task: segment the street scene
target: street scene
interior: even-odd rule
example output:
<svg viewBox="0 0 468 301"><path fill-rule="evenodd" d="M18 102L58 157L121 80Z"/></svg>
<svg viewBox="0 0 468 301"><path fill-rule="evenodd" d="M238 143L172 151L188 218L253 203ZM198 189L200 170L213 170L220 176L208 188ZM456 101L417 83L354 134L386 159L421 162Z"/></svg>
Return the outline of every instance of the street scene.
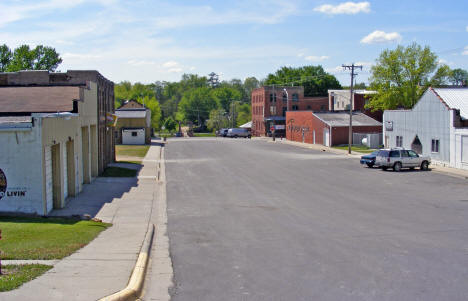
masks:
<svg viewBox="0 0 468 301"><path fill-rule="evenodd" d="M340 300L441 300L468 300L468 1L459 0L430 3L424 1L262 0L209 2L204 1L42 0L2 0L0 4L0 301L97 301Z"/></svg>

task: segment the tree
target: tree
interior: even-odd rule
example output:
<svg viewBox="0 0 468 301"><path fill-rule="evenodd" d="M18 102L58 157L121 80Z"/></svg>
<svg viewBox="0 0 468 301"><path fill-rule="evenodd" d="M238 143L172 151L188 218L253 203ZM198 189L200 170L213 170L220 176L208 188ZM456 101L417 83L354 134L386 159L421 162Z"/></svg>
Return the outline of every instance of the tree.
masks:
<svg viewBox="0 0 468 301"><path fill-rule="evenodd" d="M209 118L209 112L214 109L218 108L218 104L216 100L211 93L211 89L206 87L201 87L189 91L185 93L180 102L178 106L178 113L182 114L179 118L183 118L184 121L190 121L195 123L199 126L202 126L204 124L205 120Z"/></svg>
<svg viewBox="0 0 468 301"><path fill-rule="evenodd" d="M223 86L221 87L213 90L212 94L216 99L220 105L222 109L224 109L226 112L230 110L230 105L232 101L240 101L242 96L241 97L241 93L237 90L228 86Z"/></svg>
<svg viewBox="0 0 468 301"><path fill-rule="evenodd" d="M165 119L164 125L165 129L172 133L176 128L177 126L177 122L171 117L169 117Z"/></svg>
<svg viewBox="0 0 468 301"><path fill-rule="evenodd" d="M207 126L209 130L213 131L228 127L229 125L229 121L226 115L226 112L222 109L215 109L211 111L209 115L209 119L207 121Z"/></svg>
<svg viewBox="0 0 468 301"><path fill-rule="evenodd" d="M41 45L38 45L36 48L32 49L27 45L22 45L15 49L10 57L8 62L4 64L2 61L2 65L6 65L6 71L10 72L14 72L22 70L42 70L55 71L59 65L62 61L59 55L54 48L49 47Z"/></svg>
<svg viewBox="0 0 468 301"><path fill-rule="evenodd" d="M460 86L467 83L468 81L468 71L458 68L452 70L449 76L449 81L454 85Z"/></svg>
<svg viewBox="0 0 468 301"><path fill-rule="evenodd" d="M7 68L10 62L12 57L12 53L8 46L5 44L4 44L0 46L0 72L6 72L7 70Z"/></svg>
<svg viewBox="0 0 468 301"><path fill-rule="evenodd" d="M155 129L160 129L161 123L160 125L161 115L161 111L159 103L156 99L157 98L145 96L143 100L147 108L150 109L151 113L151 127Z"/></svg>
<svg viewBox="0 0 468 301"><path fill-rule="evenodd" d="M341 89L341 86L336 77L324 71L323 67L319 65L320 66L307 66L295 68L291 67L283 67L275 72L274 74L269 74L265 81L265 85L300 85L304 86L304 96L328 96L328 89Z"/></svg>
<svg viewBox="0 0 468 301"><path fill-rule="evenodd" d="M245 103L241 104L242 103L236 103L236 108L235 106L236 112L236 126L239 126L244 124L250 121L251 119L251 108L249 104Z"/></svg>
<svg viewBox="0 0 468 301"><path fill-rule="evenodd" d="M250 99L251 94L253 90L260 87L260 82L254 77L247 77L244 81L243 85L246 93Z"/></svg>
<svg viewBox="0 0 468 301"><path fill-rule="evenodd" d="M437 86L443 84L448 76L449 67L443 65L439 65L436 54L432 53L427 45L423 49L420 45L413 43L407 47L399 46L394 50L385 50L381 53L374 66L371 68L370 89L375 90L379 93L373 96L367 106L373 110L380 110L395 109L399 107L412 108L416 103L428 86Z"/></svg>

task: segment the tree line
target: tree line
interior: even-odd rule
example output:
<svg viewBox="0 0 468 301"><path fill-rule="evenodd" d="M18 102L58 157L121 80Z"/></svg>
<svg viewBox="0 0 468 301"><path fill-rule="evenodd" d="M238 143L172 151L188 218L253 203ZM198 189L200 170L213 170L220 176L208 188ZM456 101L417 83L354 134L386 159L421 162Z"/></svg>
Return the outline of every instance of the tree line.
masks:
<svg viewBox="0 0 468 301"><path fill-rule="evenodd" d="M125 100L133 99L143 104L152 111L152 128L159 129L164 125L169 129L175 129L177 122L190 123L202 129L214 130L225 127L236 127L251 120L250 96L253 89L266 85L303 86L305 96L326 96L329 89L343 89L336 77L326 72L322 66L303 66L301 67L283 67L261 80L249 76L245 80L235 79L220 82L217 75L212 73L207 76L192 74L184 74L179 82L157 81L151 84L133 83L126 81L115 84L115 107L120 107ZM357 83L354 88L363 89L367 88L378 92L369 99L367 106L373 110L381 110L401 108L409 109L413 107L428 87L440 87L445 85L466 86L468 79L468 71L458 68L452 69L440 62L438 56L427 46L423 47L414 43L406 47L400 45L395 49L382 51L372 67L368 86L364 83ZM12 50L5 44L0 46L0 72L13 72L23 70L44 70L55 71L63 60L53 47L39 45L33 48L27 45L22 45Z"/></svg>

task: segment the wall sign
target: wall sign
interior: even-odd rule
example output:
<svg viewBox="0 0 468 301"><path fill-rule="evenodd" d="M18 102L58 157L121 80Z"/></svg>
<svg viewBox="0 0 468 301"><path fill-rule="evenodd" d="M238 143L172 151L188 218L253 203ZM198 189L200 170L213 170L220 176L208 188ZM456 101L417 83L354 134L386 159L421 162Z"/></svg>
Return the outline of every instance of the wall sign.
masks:
<svg viewBox="0 0 468 301"><path fill-rule="evenodd" d="M393 121L386 121L385 124L385 130L388 131L393 131Z"/></svg>
<svg viewBox="0 0 468 301"><path fill-rule="evenodd" d="M2 170L1 168L0 171L0 199L2 199L6 193L7 185L7 181L6 176Z"/></svg>
<svg viewBox="0 0 468 301"><path fill-rule="evenodd" d="M27 189L22 187L16 187L8 188L7 185L7 179L5 174L0 168L0 199L1 199L6 196L7 197L25 197Z"/></svg>

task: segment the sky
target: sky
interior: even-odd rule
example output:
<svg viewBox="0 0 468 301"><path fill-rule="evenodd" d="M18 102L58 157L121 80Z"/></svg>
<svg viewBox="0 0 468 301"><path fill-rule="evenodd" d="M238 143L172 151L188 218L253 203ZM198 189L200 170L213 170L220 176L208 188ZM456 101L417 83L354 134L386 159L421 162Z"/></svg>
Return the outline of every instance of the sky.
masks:
<svg viewBox="0 0 468 301"><path fill-rule="evenodd" d="M294 0L181 1L106 0L0 0L0 44L7 44L11 49L23 44L52 46L64 59L58 70L96 69L113 82L125 81L148 83L159 81L179 81L183 73L192 73L204 76L212 72L219 74L221 80L242 79L252 76L261 79L283 66L296 67L308 65L322 65L326 71L334 74L343 85L350 85L349 71L343 71L342 64L356 63L363 66L363 71L358 71L357 82L368 82L371 67L383 50L413 43L429 46L439 57L440 62L455 68L468 69L468 0L431 1L415 0L387 0L350 2L329 0L320 1Z"/></svg>

